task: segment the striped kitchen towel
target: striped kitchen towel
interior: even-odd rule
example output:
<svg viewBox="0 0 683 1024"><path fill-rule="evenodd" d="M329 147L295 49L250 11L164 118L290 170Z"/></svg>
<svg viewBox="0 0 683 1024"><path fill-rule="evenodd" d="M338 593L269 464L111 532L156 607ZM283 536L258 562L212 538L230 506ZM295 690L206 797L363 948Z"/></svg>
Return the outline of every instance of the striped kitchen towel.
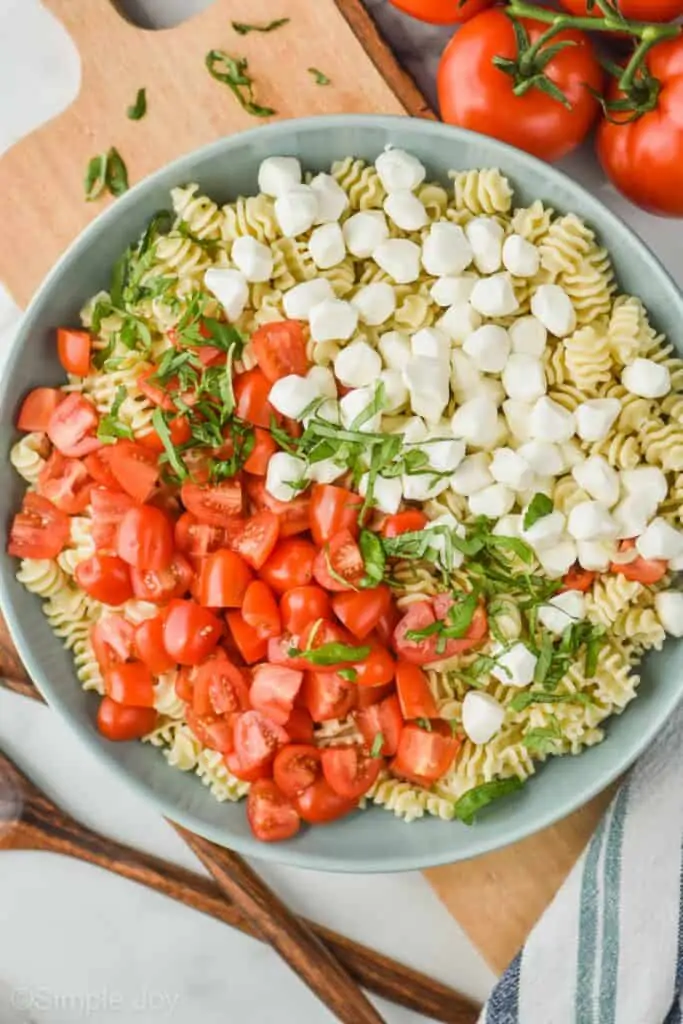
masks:
<svg viewBox="0 0 683 1024"><path fill-rule="evenodd" d="M683 707L673 716L657 742L638 763L620 789L579 862L492 993L482 1013L479 1024L680 1024L683 1019L683 856Z"/></svg>

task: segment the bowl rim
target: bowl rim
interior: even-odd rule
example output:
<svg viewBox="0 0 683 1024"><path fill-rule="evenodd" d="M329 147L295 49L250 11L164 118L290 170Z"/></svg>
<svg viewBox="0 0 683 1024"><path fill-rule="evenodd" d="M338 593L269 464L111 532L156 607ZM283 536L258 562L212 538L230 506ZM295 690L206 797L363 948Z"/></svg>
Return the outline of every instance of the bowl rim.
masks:
<svg viewBox="0 0 683 1024"><path fill-rule="evenodd" d="M499 140L440 122L403 115L359 114L314 115L261 125L221 138L179 156L140 181L98 215L69 245L40 284L23 314L0 381L0 414L14 398L10 393L12 379L26 340L26 330L33 314L68 265L77 260L95 239L143 194L174 173L177 181L183 181L183 167L197 159L217 156L256 137L270 141L272 150L280 140L287 151L289 136L298 131L328 130L372 123L388 131L412 122L428 137L476 142L489 148L493 166L499 166L504 173L508 154L532 167L551 184L568 184L572 190L579 190L598 216L628 235L644 259L653 263L681 302L679 290L663 263L635 231L582 185L561 170ZM98 760L108 765L121 781L168 818L222 846L227 846L225 831L200 820L118 762L95 730L85 727L74 718L58 688L50 682L48 670L33 652L29 635L25 634L11 597L4 567L0 573L0 607L22 662L51 709L55 709ZM361 862L348 863L347 858L303 851L286 843L266 845L251 837L234 836L229 839L231 850L260 859L299 868L333 872L371 873L419 870L458 862L457 839L452 851L434 855L396 852L385 855L365 855ZM621 777L656 737L668 715L683 697L683 691L662 706L659 715L629 748L618 757L609 771L598 775L594 782L558 807L550 801L545 812L537 812L530 824L522 818L516 826L509 826L502 843L499 837L482 838L467 854L467 860L504 848L545 829L572 814Z"/></svg>

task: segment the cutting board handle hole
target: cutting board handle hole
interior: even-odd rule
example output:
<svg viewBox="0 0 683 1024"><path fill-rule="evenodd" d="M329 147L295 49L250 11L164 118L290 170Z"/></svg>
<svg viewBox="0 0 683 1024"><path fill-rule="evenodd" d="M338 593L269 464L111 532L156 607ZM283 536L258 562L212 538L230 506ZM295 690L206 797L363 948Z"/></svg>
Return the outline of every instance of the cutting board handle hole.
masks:
<svg viewBox="0 0 683 1024"><path fill-rule="evenodd" d="M116 0L114 5L124 18L134 25L147 30L167 29L180 24L198 14L212 4L215 0L145 0Z"/></svg>

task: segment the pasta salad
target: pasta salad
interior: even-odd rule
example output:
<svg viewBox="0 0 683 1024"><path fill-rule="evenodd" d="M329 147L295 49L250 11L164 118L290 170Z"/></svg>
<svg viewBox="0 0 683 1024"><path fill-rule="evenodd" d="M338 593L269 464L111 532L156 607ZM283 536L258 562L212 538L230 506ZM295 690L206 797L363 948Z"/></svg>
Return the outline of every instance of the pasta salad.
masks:
<svg viewBox="0 0 683 1024"><path fill-rule="evenodd" d="M55 340L67 383L33 389L21 404L11 462L29 484L7 543L23 586L41 597L48 623L73 654L79 682L100 696L97 726L110 741L142 740L160 748L171 767L196 773L219 801L246 798L248 820L257 838L272 842L374 803L409 821L427 814L470 822L485 805L520 788L548 756L576 753L604 739L603 722L635 698L643 652L683 633L683 597L670 583L683 564L683 363L655 330L639 298L620 294L608 255L590 228L572 213L557 214L539 201L517 208L509 181L496 169L451 172L449 185L428 181L425 166L411 154L389 147L372 164L349 156L324 173L305 173L294 157L268 157L258 169L258 193L220 207L194 184L172 190L172 209L158 214L113 268L111 286L86 304L79 329L59 328Z"/></svg>

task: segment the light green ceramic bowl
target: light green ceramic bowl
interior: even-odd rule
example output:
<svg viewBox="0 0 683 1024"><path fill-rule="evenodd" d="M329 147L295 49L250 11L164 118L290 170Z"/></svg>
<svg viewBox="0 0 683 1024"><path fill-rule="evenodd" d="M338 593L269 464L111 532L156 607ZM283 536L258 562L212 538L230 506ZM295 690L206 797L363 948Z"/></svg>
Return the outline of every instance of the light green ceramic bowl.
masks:
<svg viewBox="0 0 683 1024"><path fill-rule="evenodd" d="M385 871L421 868L473 857L523 838L574 811L623 772L656 736L680 700L683 675L683 646L669 642L663 652L648 659L637 700L608 725L606 742L578 756L553 759L517 794L490 808L473 827L426 818L409 826L377 807L325 828L304 829L293 841L272 845L258 844L250 834L243 806L216 802L195 776L169 768L158 751L140 743L114 744L103 739L94 728L97 698L80 690L70 654L61 647L41 613L40 601L15 582L16 561L2 553L0 569L1 605L20 655L45 698L70 723L95 756L108 763L162 813L214 841L241 852L297 866L336 871ZM79 309L87 298L107 285L112 264L155 212L168 206L170 188L192 181L220 202L257 191L257 167L268 155L295 155L311 170L328 169L333 160L352 154L372 161L387 143L410 150L428 166L429 176L446 182L449 168L499 167L512 179L519 205L539 198L559 211L573 211L586 220L612 254L622 288L641 297L653 314L657 327L679 345L683 308L681 294L650 250L616 217L572 180L540 161L491 139L428 121L399 118L348 115L297 120L270 125L218 141L180 159L138 185L106 211L77 239L46 279L27 312L0 386L0 424L3 458L17 436L13 424L22 396L37 384L58 384L64 379L55 354L54 329L59 324L77 322ZM8 525L21 500L24 483L6 468L0 502L3 523Z"/></svg>

